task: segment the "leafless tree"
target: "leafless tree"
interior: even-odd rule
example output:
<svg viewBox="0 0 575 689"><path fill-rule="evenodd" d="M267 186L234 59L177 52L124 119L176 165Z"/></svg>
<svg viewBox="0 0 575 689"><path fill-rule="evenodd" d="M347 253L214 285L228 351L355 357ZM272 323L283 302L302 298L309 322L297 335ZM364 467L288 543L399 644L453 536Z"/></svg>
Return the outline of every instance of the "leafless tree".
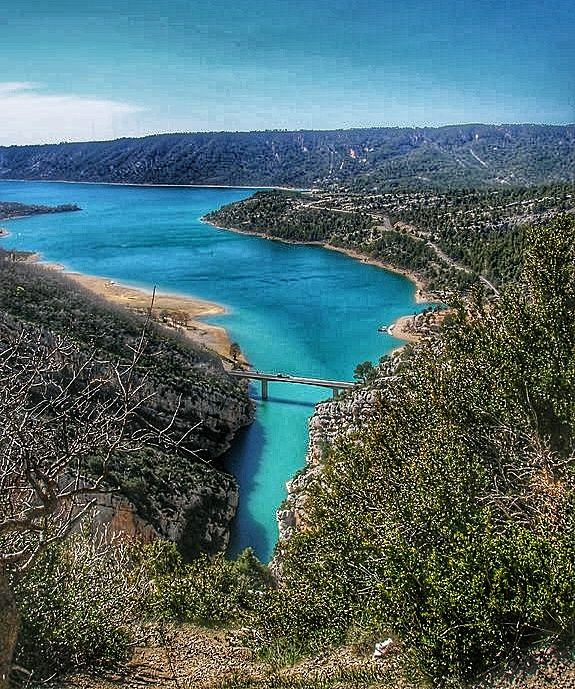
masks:
<svg viewBox="0 0 575 689"><path fill-rule="evenodd" d="M145 328L138 342L134 343L130 358L123 362L103 361L95 354L88 356L72 343L29 327L11 326L0 322L0 689L7 687L14 647L18 632L18 613L12 590L14 580L26 570L49 544L66 536L91 509L98 493L109 490L106 480L108 466L114 454L136 451L151 433L135 423L139 406L145 401L145 379L135 373L145 347ZM89 470L89 461L98 460L98 476Z"/></svg>

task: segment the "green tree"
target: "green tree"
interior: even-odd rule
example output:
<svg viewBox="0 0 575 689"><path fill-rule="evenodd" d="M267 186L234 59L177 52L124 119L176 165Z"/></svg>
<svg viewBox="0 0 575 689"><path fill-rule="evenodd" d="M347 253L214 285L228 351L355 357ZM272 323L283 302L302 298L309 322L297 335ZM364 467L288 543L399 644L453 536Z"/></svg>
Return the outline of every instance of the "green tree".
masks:
<svg viewBox="0 0 575 689"><path fill-rule="evenodd" d="M359 382L364 383L372 379L375 373L375 367L371 361L364 361L356 366L354 370L354 378Z"/></svg>

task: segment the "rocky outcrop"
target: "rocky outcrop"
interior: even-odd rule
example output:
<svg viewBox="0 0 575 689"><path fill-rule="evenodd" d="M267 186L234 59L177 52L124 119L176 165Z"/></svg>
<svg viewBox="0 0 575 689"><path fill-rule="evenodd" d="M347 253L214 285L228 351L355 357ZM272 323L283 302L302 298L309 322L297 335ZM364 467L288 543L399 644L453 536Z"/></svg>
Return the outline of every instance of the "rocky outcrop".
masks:
<svg viewBox="0 0 575 689"><path fill-rule="evenodd" d="M206 377L198 377L192 394L183 403L189 415L197 415L202 420L189 436L198 450L176 454L149 449L130 457L128 463L121 460L113 469L112 481L119 485L119 493L109 494L98 500L97 522L113 533L121 532L147 541L160 537L175 541L186 558L203 553L213 554L225 551L229 542L230 526L236 512L239 498L239 487L234 477L216 468L212 462L228 450L237 431L252 422L255 409L253 401L249 399L246 383L228 377L219 361L210 363Z"/></svg>
<svg viewBox="0 0 575 689"><path fill-rule="evenodd" d="M378 406L379 392L373 389L359 387L334 399L318 404L309 424L309 442L305 468L286 484L288 496L277 513L277 517L280 539L278 551L281 551L281 542L289 539L296 529L305 529L306 517L305 507L307 487L321 475L322 459L326 448L341 436L352 436L365 421L373 415Z"/></svg>
<svg viewBox="0 0 575 689"><path fill-rule="evenodd" d="M377 413L382 395L386 394L390 384L390 380L396 372L401 360L401 353L395 353L386 361L375 369L375 378L367 384L348 391L331 400L318 404L309 424L309 440L305 468L287 483L287 498L277 512L278 529L280 534L272 569L279 573L281 567L282 553L286 543L295 531L306 529L306 502L310 485L321 477L323 459L327 448L342 437L352 437L369 420Z"/></svg>
<svg viewBox="0 0 575 689"><path fill-rule="evenodd" d="M109 537L137 539L143 542L150 542L160 537L175 541L188 558L202 552L212 554L225 551L229 540L229 529L238 505L238 487L234 478L208 465L194 465L189 468L188 480L182 484L161 485L150 496L144 508L137 506L122 494L115 492L105 493L98 496L92 522L94 531L101 533L105 532Z"/></svg>

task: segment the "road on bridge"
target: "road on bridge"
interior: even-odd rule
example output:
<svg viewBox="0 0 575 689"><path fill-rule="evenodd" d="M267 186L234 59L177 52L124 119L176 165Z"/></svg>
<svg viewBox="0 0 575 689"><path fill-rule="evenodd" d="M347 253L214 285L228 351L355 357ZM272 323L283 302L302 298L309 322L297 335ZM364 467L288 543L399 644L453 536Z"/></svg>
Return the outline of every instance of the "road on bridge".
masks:
<svg viewBox="0 0 575 689"><path fill-rule="evenodd" d="M300 384L331 388L333 392L334 396L342 390L354 388L356 384L352 382L302 377L304 376L296 376L279 373L267 373L256 371L228 371L229 375L236 377L262 381L262 400L268 399L268 381L296 384Z"/></svg>

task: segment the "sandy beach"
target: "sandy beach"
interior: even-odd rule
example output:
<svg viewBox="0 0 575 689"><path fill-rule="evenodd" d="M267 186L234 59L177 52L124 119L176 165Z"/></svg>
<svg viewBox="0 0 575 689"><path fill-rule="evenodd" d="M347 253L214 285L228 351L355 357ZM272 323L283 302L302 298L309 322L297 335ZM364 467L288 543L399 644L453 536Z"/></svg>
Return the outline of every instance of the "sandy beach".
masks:
<svg viewBox="0 0 575 689"><path fill-rule="evenodd" d="M152 312L154 320L170 330L177 330L195 343L216 351L224 362L231 365L230 349L231 341L225 328L203 322L201 317L224 314L225 310L221 305L188 296L156 292ZM107 278L65 271L66 276L84 288L111 303L131 310L141 315L149 310L152 300L152 292L124 285ZM45 264L49 268L55 270L63 270L63 267L55 264ZM237 361L247 363L241 354Z"/></svg>
<svg viewBox="0 0 575 689"><path fill-rule="evenodd" d="M388 328L387 332L394 337L409 343L418 343L421 339L421 335L412 330L412 326L414 319L413 314L408 316L403 316L398 319Z"/></svg>

